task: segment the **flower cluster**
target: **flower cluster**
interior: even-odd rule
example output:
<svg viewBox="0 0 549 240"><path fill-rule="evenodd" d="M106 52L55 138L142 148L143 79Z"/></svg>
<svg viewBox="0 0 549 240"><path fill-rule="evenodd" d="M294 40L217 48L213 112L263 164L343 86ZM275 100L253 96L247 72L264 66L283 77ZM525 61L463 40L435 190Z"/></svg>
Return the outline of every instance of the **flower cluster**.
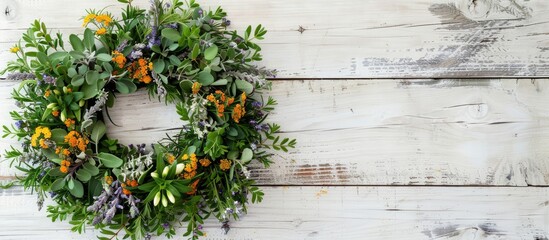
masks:
<svg viewBox="0 0 549 240"><path fill-rule="evenodd" d="M227 29L232 24L221 7L212 12L204 10L195 2L151 0L152 7L148 11L135 6L129 0L120 18L103 11L90 10L83 20L84 34L72 34L67 38L50 34L44 24L37 20L24 35L21 43L9 49L17 58L2 73L9 71L8 79L23 81L21 87L12 94L19 109L10 113L15 121L11 128L5 127L5 134L22 140L21 150L14 148L6 153L26 175L20 178L20 184L38 193L38 206L42 205L47 194L54 199L54 205L48 207L48 216L55 220L72 219L73 231L80 231L91 225L114 238L144 239L154 234L172 237L176 234L174 227L185 221L188 225L184 236L195 239L206 234L200 224L209 216L217 217L225 231L229 230L229 221L241 217L246 211L246 204L262 201L263 193L254 183L247 165L254 161L268 167L274 158L271 149L285 151L296 146L296 140L276 136L280 126L263 122L276 103L272 98L263 99L264 93L272 87L266 78L273 76L271 72L252 63L261 60L260 47L253 41L262 39L266 32L262 26L250 27L243 34ZM145 88L151 97L177 105L175 110L182 120L179 133L156 142L127 146L108 136L106 121L110 121L109 108L113 106L117 95L135 92Z"/></svg>

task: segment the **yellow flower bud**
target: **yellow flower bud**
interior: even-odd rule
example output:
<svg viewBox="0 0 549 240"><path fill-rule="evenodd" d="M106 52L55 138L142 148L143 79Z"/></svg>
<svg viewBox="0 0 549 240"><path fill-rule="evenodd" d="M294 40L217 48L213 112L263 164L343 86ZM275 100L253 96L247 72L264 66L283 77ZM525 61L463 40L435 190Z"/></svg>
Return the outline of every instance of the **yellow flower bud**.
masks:
<svg viewBox="0 0 549 240"><path fill-rule="evenodd" d="M177 164L176 167L176 174L180 174L184 169L185 168L185 164L181 163L179 164Z"/></svg>
<svg viewBox="0 0 549 240"><path fill-rule="evenodd" d="M159 178L159 176L157 172L153 172L149 175L151 175L151 177L155 178Z"/></svg>
<svg viewBox="0 0 549 240"><path fill-rule="evenodd" d="M53 91L56 95L60 95L62 93L57 89L53 90Z"/></svg>
<svg viewBox="0 0 549 240"><path fill-rule="evenodd" d="M82 107L84 106L85 102L82 98L79 102L79 106Z"/></svg>

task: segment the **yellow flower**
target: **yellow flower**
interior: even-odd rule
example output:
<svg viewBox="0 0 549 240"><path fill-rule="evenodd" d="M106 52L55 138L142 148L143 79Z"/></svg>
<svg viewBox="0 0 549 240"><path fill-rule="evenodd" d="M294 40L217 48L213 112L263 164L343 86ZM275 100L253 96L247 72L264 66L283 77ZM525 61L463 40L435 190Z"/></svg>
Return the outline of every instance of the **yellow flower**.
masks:
<svg viewBox="0 0 549 240"><path fill-rule="evenodd" d="M230 169L231 165L231 160L226 159L222 159L221 161L220 159L220 169L225 171L226 170Z"/></svg>
<svg viewBox="0 0 549 240"><path fill-rule="evenodd" d="M112 20L110 17L111 16L106 15L102 14L104 15L99 15L95 17L95 19L98 23L102 23L106 26L109 26Z"/></svg>
<svg viewBox="0 0 549 240"><path fill-rule="evenodd" d="M241 95L241 100L242 104L244 104L246 100L246 95L244 91Z"/></svg>
<svg viewBox="0 0 549 240"><path fill-rule="evenodd" d="M83 26L82 24L83 28L85 26L92 20L96 17L96 15L92 13L89 14L85 17L83 21Z"/></svg>
<svg viewBox="0 0 549 240"><path fill-rule="evenodd" d="M105 28L101 28L96 31L96 35L104 35L106 33L106 29Z"/></svg>
<svg viewBox="0 0 549 240"><path fill-rule="evenodd" d="M10 52L15 53L16 53L21 49L17 46L13 46L15 47L10 48Z"/></svg>
<svg viewBox="0 0 549 240"><path fill-rule="evenodd" d="M190 159L188 158L190 157L186 154L184 154L181 159L184 160Z"/></svg>
<svg viewBox="0 0 549 240"><path fill-rule="evenodd" d="M51 138L51 132L49 128L48 127L44 127L40 126L35 129L35 133L31 136L31 146L36 147L39 145L43 148L47 148L47 146L44 139L48 139Z"/></svg>

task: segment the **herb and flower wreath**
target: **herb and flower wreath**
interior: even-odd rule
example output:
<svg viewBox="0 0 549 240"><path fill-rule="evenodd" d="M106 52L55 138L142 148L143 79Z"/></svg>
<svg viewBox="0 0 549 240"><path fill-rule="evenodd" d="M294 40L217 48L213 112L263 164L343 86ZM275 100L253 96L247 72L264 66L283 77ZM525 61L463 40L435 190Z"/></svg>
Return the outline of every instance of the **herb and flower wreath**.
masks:
<svg viewBox="0 0 549 240"><path fill-rule="evenodd" d="M250 64L261 59L260 48L253 40L261 40L266 32L262 26L248 27L242 36L235 31L226 30L230 23L221 7L211 11L202 10L193 0L186 2L153 0L149 11L134 6L130 0L118 0L127 4L119 19L104 11L89 11L83 20L85 29L82 36L69 35L70 47L65 45L61 34L51 35L44 23L36 20L22 37L22 41L10 50L18 57L7 65L8 79L20 79L23 83L11 94L20 110L10 113L16 124L10 127L4 126L4 136L17 137L23 144L21 148L11 148L6 155L24 175L17 178L21 184L37 193L40 208L48 193L56 204L47 207L48 215L53 221L70 219L72 230L80 233L90 224L101 230L100 240L118 237L137 239L149 238L153 234L175 236L175 224L186 221L188 225L185 235L194 239L205 234L202 230L203 219L213 215L223 222L224 231L228 231L228 219L236 219L247 211L248 195L252 203L262 201L263 193L253 183L247 166L253 159L268 167L271 162L272 150L286 150L295 146L295 140L277 137L278 125L263 123L276 102L271 98L263 99L260 94L271 87L267 79L273 72ZM150 95L176 105L176 111L184 122L180 132L148 147L144 144L125 146L107 137L105 121L117 94L131 93L142 87L147 88Z"/></svg>

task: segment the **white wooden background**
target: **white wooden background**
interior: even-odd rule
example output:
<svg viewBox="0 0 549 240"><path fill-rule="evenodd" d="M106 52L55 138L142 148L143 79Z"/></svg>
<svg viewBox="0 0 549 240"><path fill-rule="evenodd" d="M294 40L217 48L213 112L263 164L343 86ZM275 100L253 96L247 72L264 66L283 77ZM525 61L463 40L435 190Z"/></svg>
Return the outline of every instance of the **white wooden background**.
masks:
<svg viewBox="0 0 549 240"><path fill-rule="evenodd" d="M250 213L238 222L234 222L228 235L223 235L216 221L207 221L207 239L517 239L540 240L549 238L549 57L549 0L349 0L343 1L321 0L202 0L204 6L222 5L228 12L234 29L242 29L249 24L263 23L270 31L263 44L265 59L261 64L280 70L271 94L280 104L270 120L283 124L284 135L299 139L297 150L276 156L277 162L269 169L254 168L253 176L267 193L264 202L250 207ZM117 12L120 5L113 0L80 1L66 0L0 0L0 69L13 57L8 50L35 17L44 20L52 30L67 33L81 32L79 17L89 8L100 8L110 5L108 9ZM0 191L0 239L93 239L96 233L90 228L84 236L69 233L68 224L50 223L44 211L37 212L34 196L18 187ZM161 138L166 130L179 123L172 107L150 102L142 93L120 97L111 114L120 127L110 126L109 135L128 143L139 143ZM18 83L0 80L0 119L2 124L10 124L8 111L15 109L8 93ZM0 181L10 181L16 173L3 162L0 166ZM17 142L9 139L0 139L0 151ZM137 0L138 5L147 6L148 0Z"/></svg>

